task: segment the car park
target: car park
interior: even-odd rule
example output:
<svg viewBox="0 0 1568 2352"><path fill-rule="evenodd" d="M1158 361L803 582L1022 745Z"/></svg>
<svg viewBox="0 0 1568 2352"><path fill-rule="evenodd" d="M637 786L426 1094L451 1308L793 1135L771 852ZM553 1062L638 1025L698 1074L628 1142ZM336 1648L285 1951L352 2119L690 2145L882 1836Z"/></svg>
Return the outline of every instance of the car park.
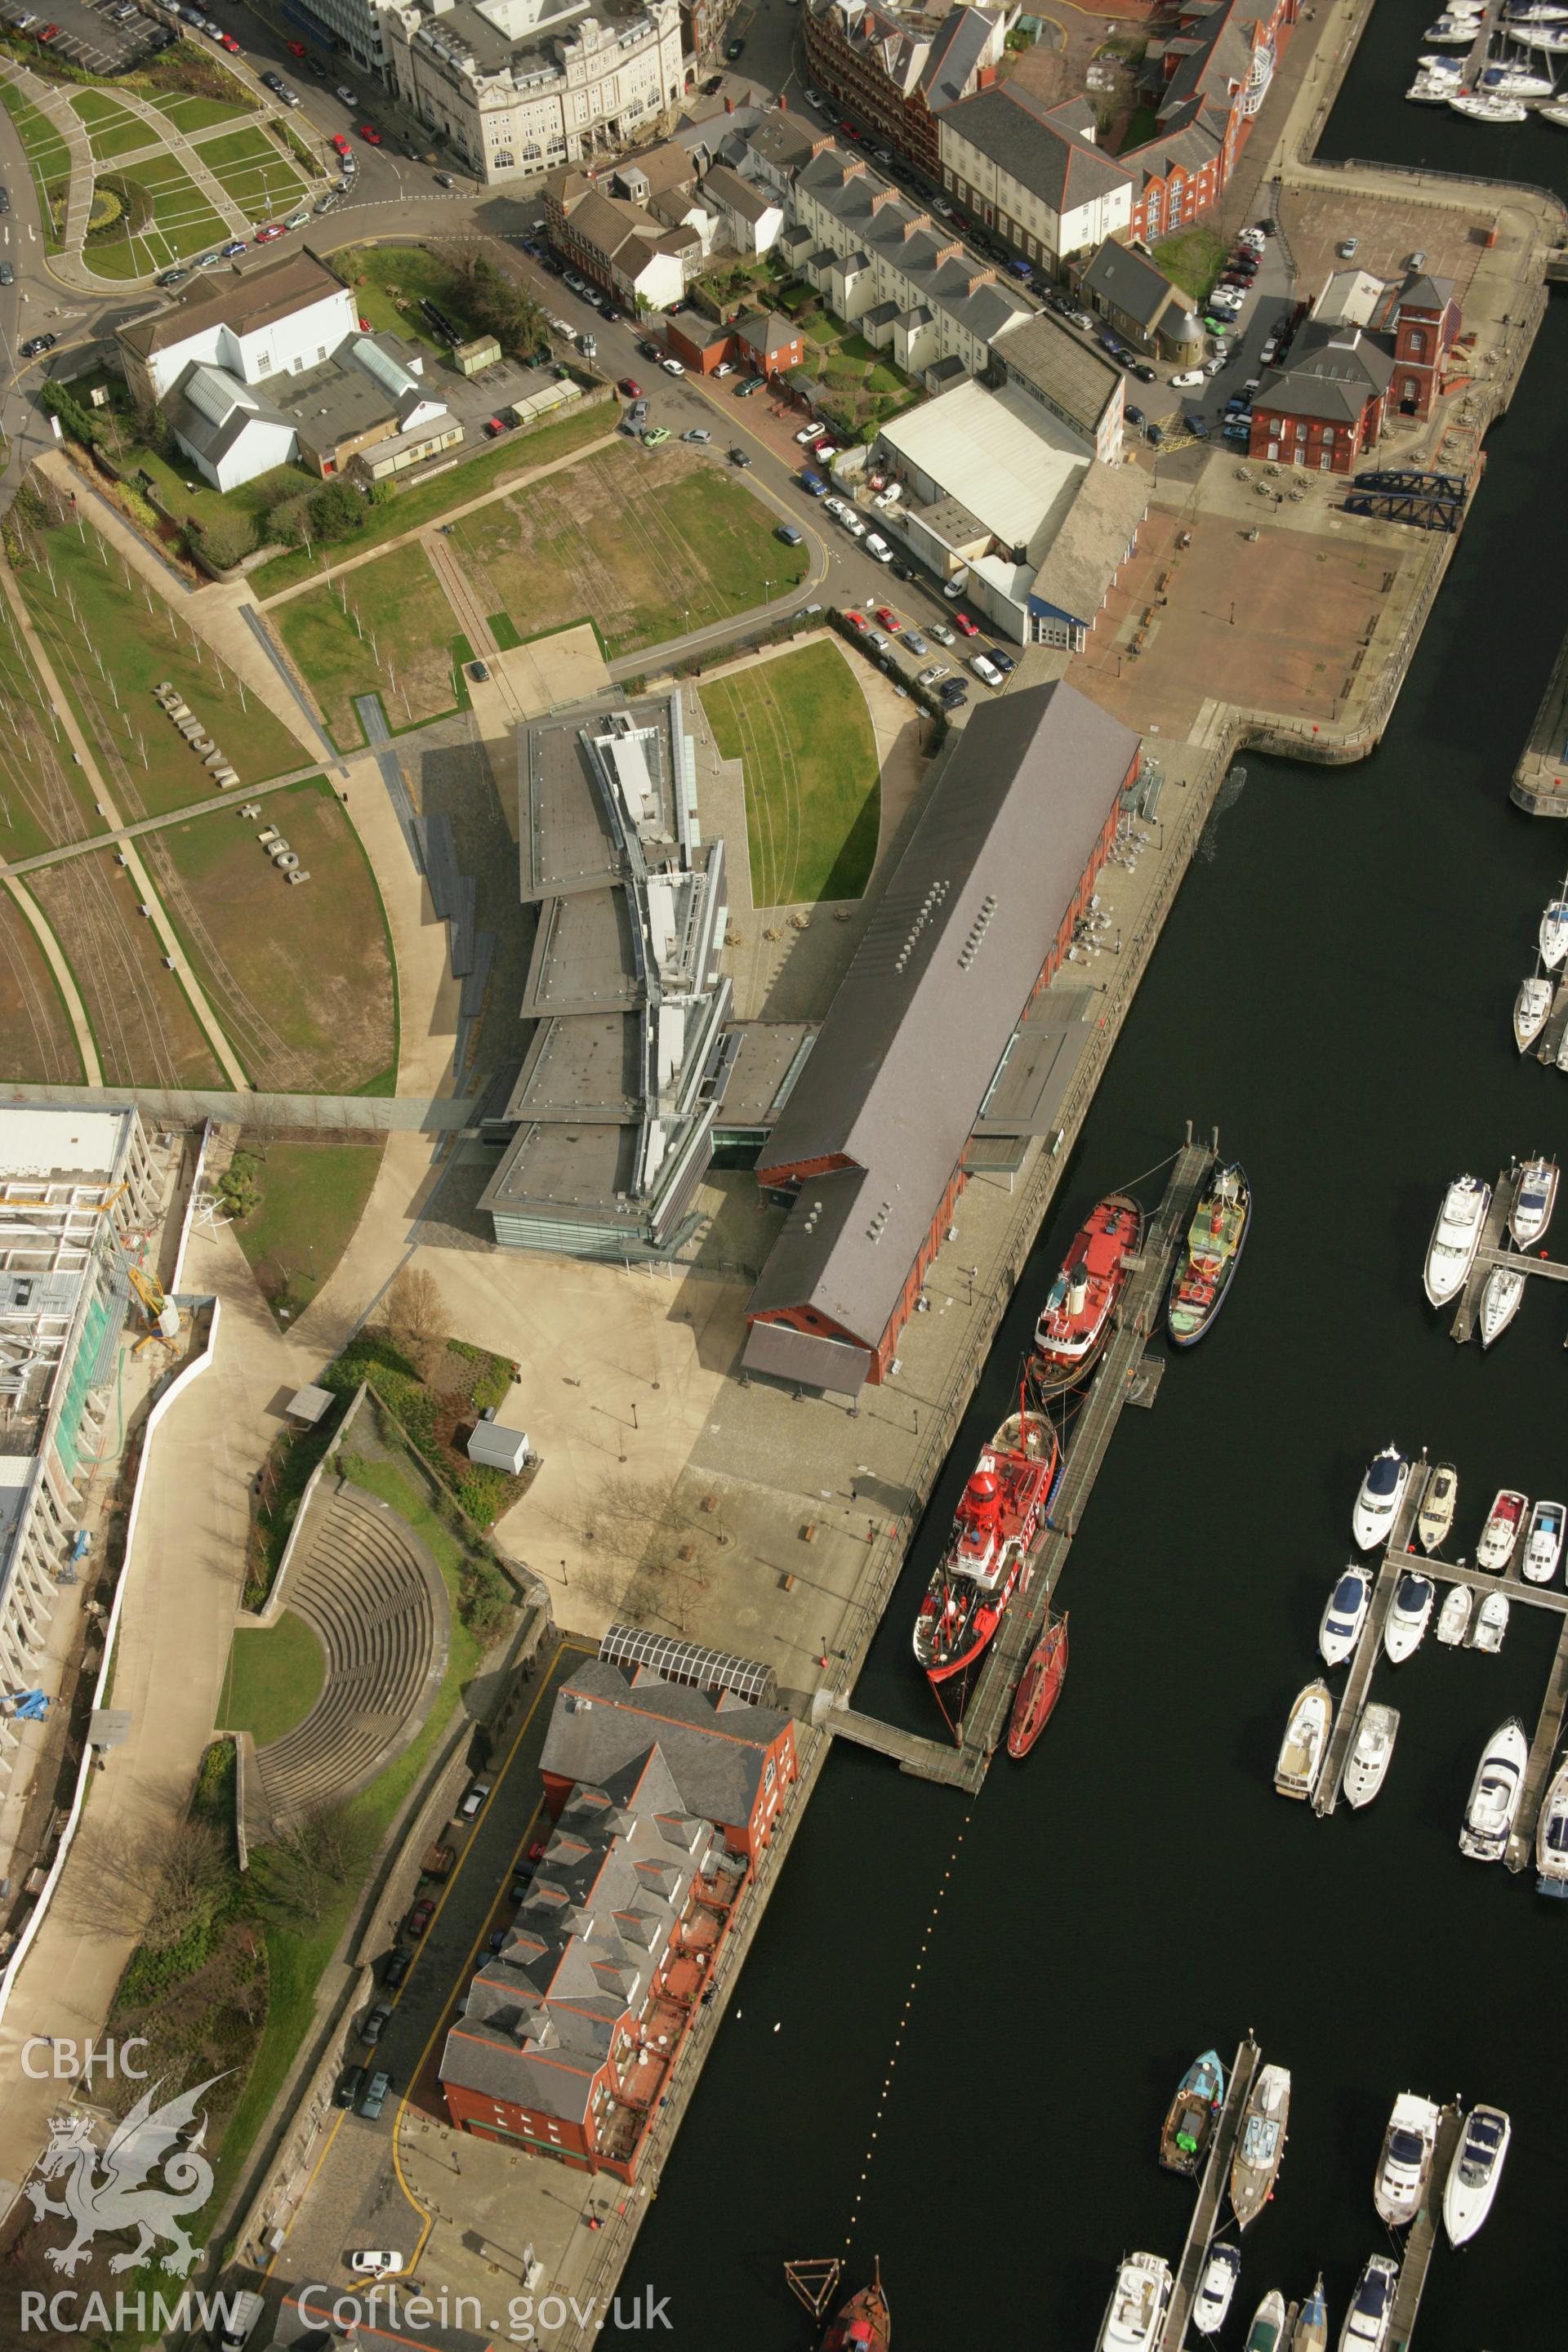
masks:
<svg viewBox="0 0 1568 2352"><path fill-rule="evenodd" d="M1003 674L984 653L976 653L968 658L968 666L973 672L993 689L1000 689L1004 683Z"/></svg>
<svg viewBox="0 0 1568 2352"><path fill-rule="evenodd" d="M375 2119L381 2115L391 2088L391 2075L387 2070L378 2070L372 2074L361 2096L358 2112L364 2119Z"/></svg>
<svg viewBox="0 0 1568 2352"><path fill-rule="evenodd" d="M1175 389L1185 389L1202 386L1205 380L1204 369L1199 368L1184 371L1171 377L1172 387Z"/></svg>
<svg viewBox="0 0 1568 2352"><path fill-rule="evenodd" d="M654 427L644 435L644 446L650 448L656 448L662 446L672 438L671 429L663 425Z"/></svg>
<svg viewBox="0 0 1568 2352"><path fill-rule="evenodd" d="M340 2108L353 2108L358 2100L366 2082L367 2071L364 2065L357 2063L347 2068L340 2077L334 2092L333 2104Z"/></svg>

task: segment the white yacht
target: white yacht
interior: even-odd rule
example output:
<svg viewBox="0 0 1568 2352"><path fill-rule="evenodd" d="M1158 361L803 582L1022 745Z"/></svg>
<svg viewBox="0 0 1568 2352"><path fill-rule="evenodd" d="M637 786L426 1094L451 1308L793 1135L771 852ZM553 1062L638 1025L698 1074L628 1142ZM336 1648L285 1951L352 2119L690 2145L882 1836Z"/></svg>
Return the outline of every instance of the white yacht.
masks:
<svg viewBox="0 0 1568 2352"><path fill-rule="evenodd" d="M1436 47L1468 49L1474 46L1477 26L1471 21L1459 21L1444 15L1427 28L1423 37Z"/></svg>
<svg viewBox="0 0 1568 2352"><path fill-rule="evenodd" d="M1490 1183L1466 1174L1450 1184L1440 1205L1428 1252L1424 1278L1426 1297L1431 1305L1440 1308L1460 1292L1476 1257L1491 1198Z"/></svg>
<svg viewBox="0 0 1568 2352"><path fill-rule="evenodd" d="M1382 2352L1390 2328L1399 2265L1384 2253L1370 2256L1359 2281L1339 2338L1340 2352Z"/></svg>
<svg viewBox="0 0 1568 2352"><path fill-rule="evenodd" d="M1390 1443L1374 1456L1365 1475L1352 1511L1352 1538L1358 1549L1367 1551L1388 1543L1410 1478L1410 1464Z"/></svg>
<svg viewBox="0 0 1568 2352"><path fill-rule="evenodd" d="M1303 1801L1312 1796L1332 1722L1333 1701L1326 1685L1320 1679L1306 1686L1295 1699L1282 1741L1275 1772L1275 1786L1279 1794Z"/></svg>
<svg viewBox="0 0 1568 2352"><path fill-rule="evenodd" d="M1384 1703L1373 1703L1365 1708L1343 1769L1342 1785L1346 1802L1353 1809L1360 1809L1370 1803L1380 1790L1391 1761L1400 1718L1398 1710Z"/></svg>
<svg viewBox="0 0 1568 2352"><path fill-rule="evenodd" d="M1473 1605L1473 1595L1470 1587L1461 1583L1449 1588L1439 1612L1436 1633L1436 1642L1443 1646L1458 1646L1462 1643L1468 1627Z"/></svg>
<svg viewBox="0 0 1568 2352"><path fill-rule="evenodd" d="M1551 1011L1552 997L1552 983L1543 976L1537 975L1523 981L1516 998L1513 1013L1513 1029L1518 1048L1521 1054L1538 1038ZM1559 110L1543 108L1539 110L1544 119L1554 120Z"/></svg>
<svg viewBox="0 0 1568 2352"><path fill-rule="evenodd" d="M1214 2247L1204 2271L1192 2308L1192 2324L1198 2333L1206 2336L1217 2334L1227 2316L1239 2277L1241 2260L1238 2249L1227 2242Z"/></svg>
<svg viewBox="0 0 1568 2352"><path fill-rule="evenodd" d="M1568 1024L1565 1024L1563 1034L1560 1038L1555 1056L1555 1066L1560 1070L1568 1071Z"/></svg>
<svg viewBox="0 0 1568 2352"><path fill-rule="evenodd" d="M1487 1741L1472 1786L1459 1838L1461 1853L1471 1858L1493 1863L1503 1858L1521 1801L1528 1750L1523 1727L1518 1717L1510 1717Z"/></svg>
<svg viewBox="0 0 1568 2352"><path fill-rule="evenodd" d="M1384 1647L1390 1664L1404 1663L1421 1645L1435 1603L1435 1590L1430 1577L1407 1570L1400 1574L1384 1631Z"/></svg>
<svg viewBox="0 0 1568 2352"><path fill-rule="evenodd" d="M1515 1266L1499 1265L1493 1266L1483 1287L1479 1314L1479 1328L1483 1350L1492 1346L1515 1318L1522 1302L1528 1276Z"/></svg>
<svg viewBox="0 0 1568 2352"><path fill-rule="evenodd" d="M1484 1654L1497 1654L1502 1647L1510 1619L1510 1602L1502 1593L1490 1593L1483 1597L1469 1634L1468 1646Z"/></svg>
<svg viewBox="0 0 1568 2352"><path fill-rule="evenodd" d="M1519 1174L1509 1220L1509 1230L1519 1249L1530 1249L1542 1241L1552 1220L1559 1181L1559 1166L1554 1159L1537 1158L1528 1162Z"/></svg>
<svg viewBox="0 0 1568 2352"><path fill-rule="evenodd" d="M1564 1757L1549 1786L1536 1822L1537 1891L1542 1895L1568 1899L1568 1753Z"/></svg>
<svg viewBox="0 0 1568 2352"><path fill-rule="evenodd" d="M1500 21L1503 28L1508 29L1517 26L1535 26L1554 24L1568 20L1568 5L1559 5L1559 0L1514 0L1514 5L1505 7Z"/></svg>
<svg viewBox="0 0 1568 2352"><path fill-rule="evenodd" d="M1549 57L1561 55L1568 51L1568 27L1557 26L1519 32L1513 37L1531 49L1538 51Z"/></svg>
<svg viewBox="0 0 1568 2352"><path fill-rule="evenodd" d="M1343 1664L1355 1647L1364 1625L1370 1603L1372 1582L1370 1571L1359 1563L1352 1563L1340 1575L1326 1604L1320 1630L1319 1647L1325 1663L1331 1667Z"/></svg>
<svg viewBox="0 0 1568 2352"><path fill-rule="evenodd" d="M1432 2165L1440 2117L1439 2106L1429 2099L1407 2093L1397 2095L1385 2135L1374 2192L1374 2203L1380 2217L1393 2229L1406 2226L1417 2211Z"/></svg>
<svg viewBox="0 0 1568 2352"><path fill-rule="evenodd" d="M1558 127L1568 129L1568 103L1555 103L1549 106L1543 106L1537 110L1539 118Z"/></svg>
<svg viewBox="0 0 1568 2352"><path fill-rule="evenodd" d="M1249 2226L1272 2195L1283 2156L1287 2135L1291 2086L1289 2069L1271 2063L1261 2067L1251 2088L1244 2113L1241 2133L1231 2168L1230 2196L1232 2207L1241 2229Z"/></svg>
<svg viewBox="0 0 1568 2352"><path fill-rule="evenodd" d="M1417 66L1423 73L1446 79L1458 86L1463 75L1464 67L1463 60L1436 52L1418 56Z"/></svg>
<svg viewBox="0 0 1568 2352"><path fill-rule="evenodd" d="M1564 1507L1560 1503L1542 1499L1535 1504L1531 1515L1521 1570L1526 1580L1535 1583L1551 1582L1562 1559L1564 1538Z"/></svg>
<svg viewBox="0 0 1568 2352"><path fill-rule="evenodd" d="M1568 883L1564 889L1546 906L1541 918L1538 934L1538 940L1542 960L1548 971L1555 971L1568 956Z"/></svg>
<svg viewBox="0 0 1568 2352"><path fill-rule="evenodd" d="M1279 2290L1274 2289L1266 2295L1255 2314L1245 2342L1244 2352L1282 2352L1282 2342L1287 2314L1285 2300Z"/></svg>
<svg viewBox="0 0 1568 2352"><path fill-rule="evenodd" d="M1477 1548L1477 1566L1489 1572L1500 1573L1506 1569L1525 1522L1529 1507L1528 1499L1518 1490L1498 1490Z"/></svg>
<svg viewBox="0 0 1568 2352"><path fill-rule="evenodd" d="M1451 2243L1458 2248L1475 2235L1489 2213L1510 2142L1511 2126L1506 2111L1479 2103L1465 2119L1460 2146L1447 2174L1443 2199L1443 2222Z"/></svg>
<svg viewBox="0 0 1568 2352"><path fill-rule="evenodd" d="M1527 67L1509 62L1489 64L1483 71L1479 86L1484 93L1522 100L1552 98L1555 85L1551 78L1530 71Z"/></svg>
<svg viewBox="0 0 1568 2352"><path fill-rule="evenodd" d="M1448 102L1452 108L1472 120L1493 124L1516 124L1528 120L1528 110L1522 101L1518 99L1475 90L1468 91L1461 89L1451 96Z"/></svg>
<svg viewBox="0 0 1568 2352"><path fill-rule="evenodd" d="M1450 1464L1437 1464L1429 1473L1417 1515L1416 1532L1421 1548L1429 1554L1435 1553L1451 1531L1457 1507L1458 1489L1458 1470Z"/></svg>
<svg viewBox="0 0 1568 2352"><path fill-rule="evenodd" d="M1436 105L1447 105L1451 92L1457 86L1449 77L1441 77L1426 72L1419 72L1404 95L1408 101Z"/></svg>
<svg viewBox="0 0 1568 2352"><path fill-rule="evenodd" d="M1098 2342L1097 2352L1155 2352L1173 2286L1171 2268L1164 2259L1152 2253L1136 2252L1121 2264Z"/></svg>

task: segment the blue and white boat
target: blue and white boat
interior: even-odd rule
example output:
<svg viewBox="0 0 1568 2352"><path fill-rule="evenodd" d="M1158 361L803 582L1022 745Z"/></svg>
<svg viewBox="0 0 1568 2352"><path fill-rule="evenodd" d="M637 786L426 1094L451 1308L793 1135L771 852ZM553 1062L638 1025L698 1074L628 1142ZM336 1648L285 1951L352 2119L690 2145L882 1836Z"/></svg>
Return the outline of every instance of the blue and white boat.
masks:
<svg viewBox="0 0 1568 2352"><path fill-rule="evenodd" d="M1370 1550L1387 1544L1393 1535L1397 1514L1404 1498L1410 1475L1409 1463L1391 1443L1374 1456L1363 1478L1352 1512L1352 1538L1359 1550Z"/></svg>
<svg viewBox="0 0 1568 2352"><path fill-rule="evenodd" d="M1210 2336L1218 2333L1227 2316L1239 2277L1241 2259L1237 2247L1224 2242L1213 2247L1192 2305L1192 2323L1198 2334Z"/></svg>
<svg viewBox="0 0 1568 2352"><path fill-rule="evenodd" d="M1568 1900L1568 1754L1565 1755L1548 1789L1538 1817L1536 1834L1537 1891L1542 1895Z"/></svg>
<svg viewBox="0 0 1568 2352"><path fill-rule="evenodd" d="M1393 2315L1394 2292L1398 2280L1399 2264L1387 2254L1375 2253L1367 2260L1340 2335L1340 2352L1381 2352L1386 2342Z"/></svg>
<svg viewBox="0 0 1568 2352"><path fill-rule="evenodd" d="M1553 1211L1559 1181L1559 1167L1555 1159L1536 1158L1526 1164L1520 1173L1510 1214L1509 1230L1521 1251L1533 1247L1544 1239Z"/></svg>
<svg viewBox="0 0 1568 2352"><path fill-rule="evenodd" d="M1563 1504L1543 1499L1536 1502L1531 1510L1521 1567L1523 1577L1533 1583L1551 1582L1563 1558L1565 1517Z"/></svg>
<svg viewBox="0 0 1568 2352"><path fill-rule="evenodd" d="M1479 2104L1466 2118L1459 2150L1451 2165L1444 2189L1443 2211L1445 2227L1451 2243L1457 2247L1468 2242L1481 2226L1489 2212L1508 2152L1511 2133L1510 2118L1503 2109Z"/></svg>
<svg viewBox="0 0 1568 2352"><path fill-rule="evenodd" d="M1540 923L1538 940L1542 959L1548 971L1555 971L1568 956L1568 883L1563 889L1543 910Z"/></svg>
<svg viewBox="0 0 1568 2352"><path fill-rule="evenodd" d="M1161 2133L1160 2163L1166 2168L1191 2178L1198 2173L1211 2134L1225 2100L1225 2071L1218 2054L1211 2048L1196 2059L1184 2074L1166 2116Z"/></svg>
<svg viewBox="0 0 1568 2352"><path fill-rule="evenodd" d="M1391 1664L1402 1664L1420 1645L1435 1605L1435 1590L1432 1580L1425 1575L1407 1570L1400 1574L1384 1631L1384 1649Z"/></svg>
<svg viewBox="0 0 1568 2352"><path fill-rule="evenodd" d="M1349 1565L1338 1580L1327 1603L1320 1629L1319 1647L1325 1663L1333 1667L1344 1663L1353 1650L1364 1626L1371 1598L1372 1581L1369 1570L1358 1563Z"/></svg>
<svg viewBox="0 0 1568 2352"><path fill-rule="evenodd" d="M1290 2352L1328 2352L1329 2330L1328 2308L1321 2272L1313 2291L1301 2306L1291 2336Z"/></svg>

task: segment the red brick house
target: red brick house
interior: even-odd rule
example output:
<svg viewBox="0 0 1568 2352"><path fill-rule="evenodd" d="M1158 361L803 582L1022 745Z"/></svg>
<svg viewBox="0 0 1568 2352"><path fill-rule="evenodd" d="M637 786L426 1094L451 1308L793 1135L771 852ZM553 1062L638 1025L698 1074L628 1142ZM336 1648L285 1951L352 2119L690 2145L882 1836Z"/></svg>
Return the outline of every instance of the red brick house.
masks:
<svg viewBox="0 0 1568 2352"><path fill-rule="evenodd" d="M1443 389L1443 368L1462 330L1462 317L1452 280L1413 272L1394 292L1384 315L1387 322L1384 331L1392 333L1394 373L1389 394L1391 407L1400 414L1425 419L1431 415Z"/></svg>
<svg viewBox="0 0 1568 2352"><path fill-rule="evenodd" d="M889 148L910 159L933 181L938 177L941 117L947 109L994 82L1016 7L1006 5L994 11L962 5L951 8L934 31L859 0L807 0L801 25L812 77Z"/></svg>
<svg viewBox="0 0 1568 2352"><path fill-rule="evenodd" d="M1299 0L1271 0L1271 5L1243 5L1243 0L1179 0L1151 40L1144 70L1156 78L1152 99L1159 122L1158 136L1118 159L1135 174L1131 234L1150 243L1212 210L1223 193L1271 83L1278 58L1299 17Z"/></svg>
<svg viewBox="0 0 1568 2352"><path fill-rule="evenodd" d="M1443 368L1463 324L1451 281L1415 274L1378 292L1375 282L1349 271L1330 281L1316 310L1297 333L1282 367L1267 372L1254 402L1248 456L1320 471L1351 474L1380 442L1389 415L1428 419L1443 392ZM1350 287L1349 316L1333 316L1341 287ZM1357 280L1367 299L1355 299Z"/></svg>
<svg viewBox="0 0 1568 2352"><path fill-rule="evenodd" d="M806 341L796 323L773 311L752 311L742 314L732 322L736 360L752 373L771 377L784 375L804 362Z"/></svg>

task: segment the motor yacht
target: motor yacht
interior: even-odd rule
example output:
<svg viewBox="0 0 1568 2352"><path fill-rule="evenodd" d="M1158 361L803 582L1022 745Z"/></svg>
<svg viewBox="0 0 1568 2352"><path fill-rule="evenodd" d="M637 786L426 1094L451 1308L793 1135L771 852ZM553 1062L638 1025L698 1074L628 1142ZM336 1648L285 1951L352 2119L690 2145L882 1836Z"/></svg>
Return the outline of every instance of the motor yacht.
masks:
<svg viewBox="0 0 1568 2352"><path fill-rule="evenodd" d="M1441 1202L1429 1247L1424 1276L1426 1298L1433 1307L1439 1308L1453 1299L1462 1288L1476 1257L1491 1198L1491 1186L1481 1179L1464 1174L1449 1185Z"/></svg>
<svg viewBox="0 0 1568 2352"><path fill-rule="evenodd" d="M1411 1465L1391 1443L1374 1456L1366 1472L1352 1511L1352 1537L1358 1549L1370 1550L1388 1543L1408 1485Z"/></svg>
<svg viewBox="0 0 1568 2352"><path fill-rule="evenodd" d="M1477 1566L1489 1572L1500 1573L1508 1566L1529 1509L1528 1499L1517 1490L1498 1490L1477 1548Z"/></svg>
<svg viewBox="0 0 1568 2352"><path fill-rule="evenodd" d="M1518 1049L1522 1054L1538 1038L1551 1011L1552 997L1552 982L1542 976L1537 975L1523 981L1516 998L1513 1013L1513 1030ZM1544 119L1554 120L1559 110L1543 108L1539 110Z"/></svg>
<svg viewBox="0 0 1568 2352"><path fill-rule="evenodd" d="M1374 2191L1374 2203L1380 2217L1392 2228L1405 2227L1415 2218L1431 2169L1441 2114L1435 2101L1405 2092L1396 2097L1385 2134Z"/></svg>
<svg viewBox="0 0 1568 2352"><path fill-rule="evenodd" d="M1332 1721L1333 1701L1326 1685L1320 1679L1302 1689L1294 1702L1281 1744L1275 1772L1275 1788L1280 1795L1300 1800L1310 1799L1315 1787Z"/></svg>
<svg viewBox="0 0 1568 2352"><path fill-rule="evenodd" d="M1372 1582L1370 1571L1359 1563L1349 1565L1337 1580L1327 1603L1320 1629L1319 1647L1325 1663L1332 1667L1342 1664L1352 1654L1364 1625L1370 1603Z"/></svg>
<svg viewBox="0 0 1568 2352"><path fill-rule="evenodd" d="M1198 2333L1205 2336L1217 2335L1228 2314L1239 2277L1241 2259L1238 2249L1228 2242L1214 2246L1203 2273L1192 2308L1192 2324Z"/></svg>
<svg viewBox="0 0 1568 2352"><path fill-rule="evenodd" d="M1450 2167L1443 2195L1443 2222L1451 2243L1458 2248L1475 2235L1489 2214L1508 2152L1511 2135L1510 2118L1504 2110L1479 2103L1465 2119L1459 2148Z"/></svg>
<svg viewBox="0 0 1568 2352"><path fill-rule="evenodd" d="M1158 2344L1172 2288L1172 2272L1165 2259L1149 2252L1135 2252L1121 2264L1098 2342L1097 2352L1153 2352Z"/></svg>
<svg viewBox="0 0 1568 2352"><path fill-rule="evenodd" d="M1500 62L1487 66L1483 70L1479 87L1486 93L1521 100L1552 99L1555 86L1551 78L1529 71L1528 68L1509 62Z"/></svg>
<svg viewBox="0 0 1568 2352"><path fill-rule="evenodd" d="M1491 1347L1513 1320L1523 1300L1527 1277L1516 1265L1498 1265L1492 1268L1483 1287L1478 1318L1483 1350Z"/></svg>
<svg viewBox="0 0 1568 2352"><path fill-rule="evenodd" d="M1542 960L1548 971L1555 971L1568 956L1568 883L1563 891L1548 903L1542 915L1538 933L1538 940Z"/></svg>
<svg viewBox="0 0 1568 2352"><path fill-rule="evenodd" d="M1258 2307L1245 2341L1244 2352L1282 2352L1282 2341L1287 2314L1283 2296L1278 2289L1269 2292Z"/></svg>
<svg viewBox="0 0 1568 2352"><path fill-rule="evenodd" d="M1432 1580L1415 1570L1404 1570L1399 1577L1384 1631L1384 1646L1389 1663L1396 1664L1409 1658L1421 1644L1433 1610L1436 1596Z"/></svg>
<svg viewBox="0 0 1568 2352"><path fill-rule="evenodd" d="M1521 123L1528 120L1528 110L1521 100L1483 91L1460 89L1452 94L1448 100L1450 107L1471 120L1498 125Z"/></svg>
<svg viewBox="0 0 1568 2352"><path fill-rule="evenodd" d="M1476 1613L1468 1639L1468 1647L1493 1655L1501 1651L1510 1619L1510 1602L1502 1593L1489 1593L1483 1598Z"/></svg>
<svg viewBox="0 0 1568 2352"><path fill-rule="evenodd" d="M1339 2338L1340 2352L1384 2352L1393 2315L1394 2293L1398 2275L1398 2263L1386 2254L1374 2254L1369 2258L1359 2282Z"/></svg>
<svg viewBox="0 0 1568 2352"><path fill-rule="evenodd" d="M1261 2068L1249 2093L1231 2173L1230 2199L1239 2226L1247 2228L1272 2195L1285 2147L1291 2084L1289 2070L1270 2063Z"/></svg>
<svg viewBox="0 0 1568 2352"><path fill-rule="evenodd" d="M1381 1789L1392 1758L1400 1718L1398 1710L1382 1702L1371 1704L1365 1708L1344 1767L1342 1785L1346 1802L1353 1809L1361 1809L1370 1803Z"/></svg>
<svg viewBox="0 0 1568 2352"><path fill-rule="evenodd" d="M1458 1646L1462 1643L1468 1627L1473 1605L1473 1592L1467 1584L1456 1584L1448 1590L1439 1612L1435 1639L1443 1646Z"/></svg>
<svg viewBox="0 0 1568 2352"><path fill-rule="evenodd" d="M1553 1212L1559 1180L1559 1165L1554 1159L1539 1158L1530 1160L1519 1173L1508 1228L1518 1247L1522 1250L1538 1245L1544 1238Z"/></svg>
<svg viewBox="0 0 1568 2352"><path fill-rule="evenodd" d="M1461 1852L1470 1858L1493 1863L1502 1858L1513 1829L1521 1800L1528 1751L1524 1729L1518 1717L1510 1717L1487 1742L1473 1781L1459 1839Z"/></svg>
<svg viewBox="0 0 1568 2352"><path fill-rule="evenodd" d="M1549 1786L1536 1822L1537 1892L1556 1898L1568 1899L1568 1754L1565 1755Z"/></svg>
<svg viewBox="0 0 1568 2352"><path fill-rule="evenodd" d="M1535 1503L1531 1514L1521 1566L1522 1577L1534 1583L1551 1582L1562 1559L1564 1538L1564 1505L1542 1499Z"/></svg>
<svg viewBox="0 0 1568 2352"><path fill-rule="evenodd" d="M1436 1552L1451 1531L1457 1507L1458 1491L1458 1472L1452 1464L1438 1464L1429 1472L1416 1520L1416 1536L1422 1549L1429 1554Z"/></svg>

